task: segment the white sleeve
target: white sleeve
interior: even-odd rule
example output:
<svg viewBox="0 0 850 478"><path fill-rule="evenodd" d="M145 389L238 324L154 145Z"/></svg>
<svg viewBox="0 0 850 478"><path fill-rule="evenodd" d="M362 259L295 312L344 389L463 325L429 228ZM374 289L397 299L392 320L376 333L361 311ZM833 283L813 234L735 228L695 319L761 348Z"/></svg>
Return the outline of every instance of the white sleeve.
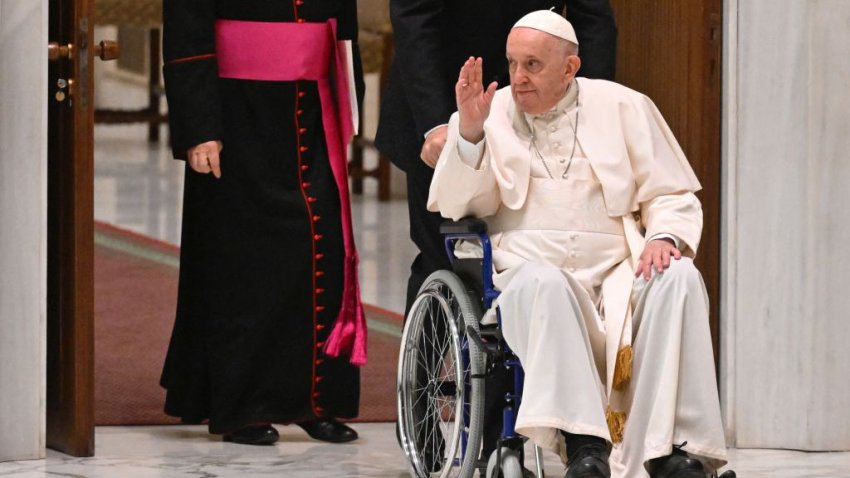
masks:
<svg viewBox="0 0 850 478"><path fill-rule="evenodd" d="M672 234L666 233L657 233L647 239L647 242L658 239L670 239L674 242L674 246L681 251L682 240L676 236Z"/></svg>
<svg viewBox="0 0 850 478"><path fill-rule="evenodd" d="M483 139L477 143L472 143L466 140L460 135L458 135L457 147L459 156L463 163L472 168L477 170L481 169L481 161L483 157L485 140Z"/></svg>
<svg viewBox="0 0 850 478"><path fill-rule="evenodd" d="M498 209L501 202L498 185L493 170L489 164L489 155L484 139L477 145L467 142L460 137L458 125L458 116L456 112L450 119L446 143L437 162L430 188L427 209L431 211L438 211L445 217L457 220L466 216L486 217L495 213Z"/></svg>
<svg viewBox="0 0 850 478"><path fill-rule="evenodd" d="M694 257L698 248L702 227L703 214L700 202L692 192L660 195L641 204L642 223L646 230L646 237L650 240L658 237L662 234L672 236L677 243L677 247L686 257Z"/></svg>

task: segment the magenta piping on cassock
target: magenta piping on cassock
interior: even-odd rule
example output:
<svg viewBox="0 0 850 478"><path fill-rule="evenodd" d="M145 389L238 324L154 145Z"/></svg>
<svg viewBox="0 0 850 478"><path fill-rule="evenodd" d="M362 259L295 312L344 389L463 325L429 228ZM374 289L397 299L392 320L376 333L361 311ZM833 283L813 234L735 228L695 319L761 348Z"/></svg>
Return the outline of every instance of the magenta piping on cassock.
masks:
<svg viewBox="0 0 850 478"><path fill-rule="evenodd" d="M332 357L347 356L352 364L359 366L365 365L367 358L367 331L364 310L361 304L357 271L359 261L354 243L348 182L347 146L353 134L346 48L336 37L336 20L332 19L325 23L263 22L220 20L216 21L216 50L220 77L247 80L290 81L305 80L317 82L321 103L323 124L331 168L339 193L345 256L343 294L339 314L324 347L325 353ZM332 89L330 77L336 83Z"/></svg>

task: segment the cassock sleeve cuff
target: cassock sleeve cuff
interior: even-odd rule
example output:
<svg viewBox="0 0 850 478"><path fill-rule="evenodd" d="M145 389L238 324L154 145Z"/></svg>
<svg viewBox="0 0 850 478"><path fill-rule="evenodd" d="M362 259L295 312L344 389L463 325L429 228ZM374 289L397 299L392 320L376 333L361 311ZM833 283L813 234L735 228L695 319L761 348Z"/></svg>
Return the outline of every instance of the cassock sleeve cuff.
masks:
<svg viewBox="0 0 850 478"><path fill-rule="evenodd" d="M674 243L675 247L681 251L682 245L682 240L676 236L672 234L668 233L657 233L650 237L647 242L658 239L671 239Z"/></svg>
<svg viewBox="0 0 850 478"><path fill-rule="evenodd" d="M459 156L462 162L468 166L476 170L480 169L481 161L483 157L485 140L483 139L477 143L474 144L464 139L462 136L458 135L457 147Z"/></svg>

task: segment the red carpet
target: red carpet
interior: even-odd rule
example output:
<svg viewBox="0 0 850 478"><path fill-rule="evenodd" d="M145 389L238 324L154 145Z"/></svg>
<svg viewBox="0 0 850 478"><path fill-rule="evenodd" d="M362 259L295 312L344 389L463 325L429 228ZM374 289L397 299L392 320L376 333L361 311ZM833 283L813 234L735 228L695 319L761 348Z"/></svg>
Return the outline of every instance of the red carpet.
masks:
<svg viewBox="0 0 850 478"><path fill-rule="evenodd" d="M95 413L96 425L142 425L175 424L179 420L166 416L162 411L165 393L159 385L159 379L174 319L178 273L177 267L178 251L176 247L104 224L96 224L95 273ZM375 307L366 306L370 326L369 337L369 363L362 369L360 415L356 422L395 421L395 379L401 324L401 316Z"/></svg>

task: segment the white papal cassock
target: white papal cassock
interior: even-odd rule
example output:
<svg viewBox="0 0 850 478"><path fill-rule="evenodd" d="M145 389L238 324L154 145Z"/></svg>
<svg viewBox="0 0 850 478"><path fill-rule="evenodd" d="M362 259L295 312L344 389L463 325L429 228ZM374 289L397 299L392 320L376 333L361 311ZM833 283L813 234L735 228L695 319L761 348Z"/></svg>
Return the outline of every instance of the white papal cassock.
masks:
<svg viewBox="0 0 850 478"><path fill-rule="evenodd" d="M710 470L722 466L726 456L709 332L707 295L702 279L692 262L702 231L702 210L694 192L700 187L681 149L655 106L646 96L612 82L579 78L571 84L566 96L548 113L532 117L517 110L508 87L497 91L485 129L485 140L476 147L459 138L457 113L451 118L447 143L439 159L430 191L428 208L452 219L473 215L487 220L492 236L495 284L502 292L498 300L506 341L522 362L526 375L516 430L566 458L565 442L558 430L598 436L614 442L611 458L612 476L626 478L646 477L645 461L671 453L673 446L688 441L683 450L703 459ZM649 280L634 279L634 267L647 238L670 236L686 256Z"/></svg>

